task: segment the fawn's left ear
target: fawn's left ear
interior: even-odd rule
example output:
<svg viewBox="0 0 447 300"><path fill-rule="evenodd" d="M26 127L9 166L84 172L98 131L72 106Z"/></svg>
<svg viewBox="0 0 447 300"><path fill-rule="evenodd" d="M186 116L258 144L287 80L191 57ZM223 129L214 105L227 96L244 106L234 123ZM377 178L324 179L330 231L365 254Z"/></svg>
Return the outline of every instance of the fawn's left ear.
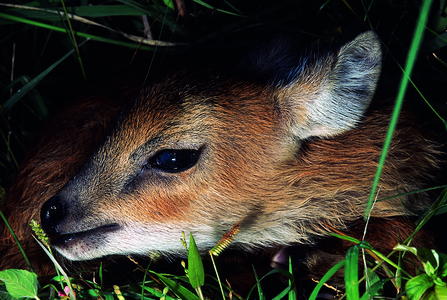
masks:
<svg viewBox="0 0 447 300"><path fill-rule="evenodd" d="M275 99L281 120L286 126L289 133L301 139L314 136L319 137L330 137L344 132L352 128L362 117L369 105L375 91L381 68L381 51L379 39L374 32L370 31L359 35L352 41L341 47L337 52L324 55L316 58L312 56L301 58L299 65L291 69L287 80L280 80L275 85Z"/></svg>

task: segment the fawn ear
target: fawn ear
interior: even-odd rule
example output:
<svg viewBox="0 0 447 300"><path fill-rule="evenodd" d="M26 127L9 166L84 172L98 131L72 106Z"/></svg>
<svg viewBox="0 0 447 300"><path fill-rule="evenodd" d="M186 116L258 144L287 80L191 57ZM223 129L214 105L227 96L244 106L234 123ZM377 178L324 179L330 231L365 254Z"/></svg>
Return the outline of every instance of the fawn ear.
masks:
<svg viewBox="0 0 447 300"><path fill-rule="evenodd" d="M319 137L330 137L344 132L356 125L362 117L369 105L375 91L381 68L381 54L380 43L375 33L370 31L359 35L352 41L342 46L338 51L317 57L313 56L302 57L298 65L290 70L286 79L281 75L283 79L277 80L274 84L276 106L279 112L281 122L285 123L287 129L292 135L302 139L314 136Z"/></svg>

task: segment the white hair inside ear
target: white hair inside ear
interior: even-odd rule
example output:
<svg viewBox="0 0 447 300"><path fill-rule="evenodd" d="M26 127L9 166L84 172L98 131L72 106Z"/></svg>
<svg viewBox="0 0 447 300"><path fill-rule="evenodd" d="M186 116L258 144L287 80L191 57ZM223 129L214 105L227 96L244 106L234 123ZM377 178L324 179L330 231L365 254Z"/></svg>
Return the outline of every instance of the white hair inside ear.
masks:
<svg viewBox="0 0 447 300"><path fill-rule="evenodd" d="M367 109L375 92L381 69L381 58L382 54L378 37L374 32L369 31L359 35L352 41L342 46L337 52L324 55L320 57L307 60L303 59L302 64L294 70L295 74L290 74L295 77L284 85L278 84L276 91L277 104L284 119L292 135L304 139L312 136L323 137L329 137L345 132L357 124Z"/></svg>

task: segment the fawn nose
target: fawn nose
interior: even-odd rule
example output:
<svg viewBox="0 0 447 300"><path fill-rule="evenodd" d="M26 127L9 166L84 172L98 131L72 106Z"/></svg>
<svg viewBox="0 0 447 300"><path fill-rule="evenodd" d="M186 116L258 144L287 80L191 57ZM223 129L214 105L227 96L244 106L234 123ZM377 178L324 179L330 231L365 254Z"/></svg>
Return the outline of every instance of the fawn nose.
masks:
<svg viewBox="0 0 447 300"><path fill-rule="evenodd" d="M43 204L41 211L41 221L43 229L45 230L47 234L55 234L59 232L57 228L62 221L65 217L65 208L59 196L56 195Z"/></svg>

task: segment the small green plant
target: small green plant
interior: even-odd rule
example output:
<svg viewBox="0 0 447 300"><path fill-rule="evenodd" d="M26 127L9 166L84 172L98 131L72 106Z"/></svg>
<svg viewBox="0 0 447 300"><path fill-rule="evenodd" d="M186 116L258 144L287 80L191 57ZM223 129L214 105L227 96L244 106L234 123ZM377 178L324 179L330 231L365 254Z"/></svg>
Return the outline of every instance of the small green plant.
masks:
<svg viewBox="0 0 447 300"><path fill-rule="evenodd" d="M5 298L12 297L13 299L26 298L31 298L40 299L37 295L39 287L38 278L37 274L31 271L16 269L10 269L8 270L0 271L0 281L4 282L6 290L6 294L4 291L0 291L0 295L4 294ZM58 275L57 278L61 285L61 291L57 294L63 299L76 299L70 280L66 273L53 257L52 251L49 245L49 239L39 224L33 219L30 224L37 237L36 240L55 265L57 272L63 273L63 276ZM64 281L67 285L64 287L63 283Z"/></svg>
<svg viewBox="0 0 447 300"><path fill-rule="evenodd" d="M34 273L26 270L12 269L0 271L0 281L4 282L6 288L6 292L0 290L0 299L10 299L29 298L40 299L37 295L38 289L38 284L37 275Z"/></svg>
<svg viewBox="0 0 447 300"><path fill-rule="evenodd" d="M204 298L201 287L205 284L205 274L203 265L201 257L194 239L192 234L190 233L189 245L188 256L188 267L185 271L191 285L195 290L199 298L203 300ZM182 242L186 249L186 243L184 234L183 232L183 237Z"/></svg>
<svg viewBox="0 0 447 300"><path fill-rule="evenodd" d="M398 245L393 249L399 251L407 251L417 256L423 267L423 273L412 278L405 283L405 291L406 295L409 300L438 300L447 299L447 255L443 253L440 253L432 249L411 247L404 245Z"/></svg>

